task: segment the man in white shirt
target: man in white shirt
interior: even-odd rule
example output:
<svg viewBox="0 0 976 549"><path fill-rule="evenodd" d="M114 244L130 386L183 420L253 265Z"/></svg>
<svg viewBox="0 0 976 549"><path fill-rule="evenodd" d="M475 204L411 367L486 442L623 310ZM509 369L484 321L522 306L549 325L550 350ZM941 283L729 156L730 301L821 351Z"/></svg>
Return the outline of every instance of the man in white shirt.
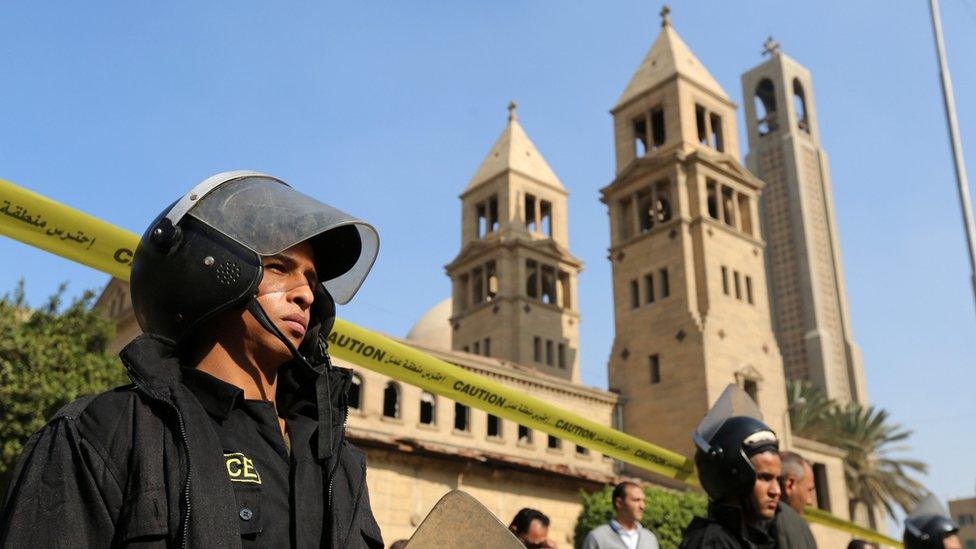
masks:
<svg viewBox="0 0 976 549"><path fill-rule="evenodd" d="M645 495L643 489L634 482L624 481L615 486L612 495L612 501L617 516L608 523L597 527L588 534L583 544L583 549L659 549L659 545L656 537L652 532L645 528L641 524L645 507Z"/></svg>

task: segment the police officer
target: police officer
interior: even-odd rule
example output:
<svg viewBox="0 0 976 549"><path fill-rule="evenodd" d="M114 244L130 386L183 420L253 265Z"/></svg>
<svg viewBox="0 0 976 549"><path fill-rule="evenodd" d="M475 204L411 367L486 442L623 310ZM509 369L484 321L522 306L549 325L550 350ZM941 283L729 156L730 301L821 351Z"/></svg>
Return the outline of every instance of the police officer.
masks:
<svg viewBox="0 0 976 549"><path fill-rule="evenodd" d="M133 260L131 294L134 313L144 333L120 352L132 384L92 397L84 397L66 406L26 445L0 515L0 546L290 547L376 548L384 546L367 497L364 454L344 440L345 396L352 373L331 365L324 341L335 319L335 303L347 303L361 286L377 255L378 237L372 226L296 191L277 178L253 172L227 172L204 180L162 213L143 235Z"/></svg>
<svg viewBox="0 0 976 549"><path fill-rule="evenodd" d="M748 395L736 385L729 385L700 423L692 437L696 446L695 461L701 483L709 497L708 516L704 518L697 517L689 524L680 547L688 549L709 548L770 548L776 546L776 532L771 520L775 517L780 496L780 488L777 480L781 473L777 438L773 431L761 421L761 413Z"/></svg>
<svg viewBox="0 0 976 549"><path fill-rule="evenodd" d="M905 520L905 528L903 539L905 549L962 549L962 545L959 535L959 527L949 517L946 511L934 494L929 494Z"/></svg>

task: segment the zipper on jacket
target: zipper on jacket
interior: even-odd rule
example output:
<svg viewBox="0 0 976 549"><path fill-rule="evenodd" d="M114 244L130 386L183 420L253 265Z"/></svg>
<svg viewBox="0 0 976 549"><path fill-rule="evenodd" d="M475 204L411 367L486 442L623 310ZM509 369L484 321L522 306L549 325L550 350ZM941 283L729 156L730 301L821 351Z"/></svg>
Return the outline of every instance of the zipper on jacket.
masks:
<svg viewBox="0 0 976 549"><path fill-rule="evenodd" d="M181 521L182 538L181 543L182 548L187 548L190 513L191 509L190 491L191 485L191 462L188 442L188 438L183 417L181 413L175 404L154 394L154 393L143 386L139 381L139 377L129 365L123 361L130 378L136 389L154 400L165 404L174 411L179 426L180 436L186 458L186 465L187 469L183 492L184 492L185 513Z"/></svg>

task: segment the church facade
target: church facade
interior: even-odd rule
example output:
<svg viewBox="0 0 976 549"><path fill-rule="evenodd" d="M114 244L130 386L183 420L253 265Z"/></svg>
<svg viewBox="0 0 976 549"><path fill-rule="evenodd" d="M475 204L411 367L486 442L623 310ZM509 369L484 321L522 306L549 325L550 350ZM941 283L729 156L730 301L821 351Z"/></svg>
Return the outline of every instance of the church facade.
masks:
<svg viewBox="0 0 976 549"><path fill-rule="evenodd" d="M568 192L523 128L513 103L501 134L461 193L461 247L445 268L453 293L424 314L403 341L432 355L603 424L688 455L693 452L689 433L728 383L739 383L758 403L767 421L785 442L814 462L819 507L849 519L842 455L835 449L790 435L785 380L806 378L827 388L832 397L863 402L866 398L859 354L850 333L825 156L820 151L809 73L780 53L742 77L749 101L771 82L778 106L791 104L785 92L792 77L798 79L806 92L805 136L793 110L764 103L765 113L747 101L746 116L750 147L745 167L740 161L735 104L678 35L665 12L660 33L613 108L614 178L599 191L609 214L615 336L608 363L608 391L580 384L578 278L584 264L570 252ZM626 476L663 482L592 451L338 360L355 371L347 436L369 454L368 481L373 508L388 542L408 537L438 499L450 489L469 491L506 523L522 507L536 507L552 517L551 536L562 546L573 544L573 530L581 507L579 490L593 491ZM119 325L115 352L138 333L125 282L112 280L96 303ZM835 531L814 527L822 547L844 546L849 539Z"/></svg>

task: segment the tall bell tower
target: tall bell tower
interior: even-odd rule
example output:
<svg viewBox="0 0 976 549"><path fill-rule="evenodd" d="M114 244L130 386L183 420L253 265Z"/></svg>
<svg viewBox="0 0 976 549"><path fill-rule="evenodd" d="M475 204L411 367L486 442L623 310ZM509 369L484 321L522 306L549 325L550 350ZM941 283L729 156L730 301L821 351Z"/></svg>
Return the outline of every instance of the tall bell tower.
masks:
<svg viewBox="0 0 976 549"><path fill-rule="evenodd" d="M764 51L770 58L742 76L749 147L747 166L768 184L763 199L763 224L768 244L766 254L773 316L788 378L806 380L823 389L828 397L842 403L850 402L867 403L867 393L860 350L853 339L844 281L827 157L821 146L811 76L808 70L780 51L780 46L770 38Z"/></svg>
<svg viewBox="0 0 976 549"><path fill-rule="evenodd" d="M736 106L674 30L665 6L660 33L613 109L617 177L600 192L610 214L611 245L609 251L613 275L615 338L609 361L609 387L621 395L623 430L660 445L692 455L691 433L699 420L729 383L738 383L757 401L770 427L782 434L786 405L785 384L781 358L770 323L758 205L762 182L740 165L735 120Z"/></svg>
<svg viewBox="0 0 976 549"><path fill-rule="evenodd" d="M462 204L462 245L458 256L445 267L453 285L452 348L513 361L574 382L579 382L579 322L577 281L583 263L569 252L567 191L525 132L518 120L516 103L509 104L508 123L460 197Z"/></svg>

